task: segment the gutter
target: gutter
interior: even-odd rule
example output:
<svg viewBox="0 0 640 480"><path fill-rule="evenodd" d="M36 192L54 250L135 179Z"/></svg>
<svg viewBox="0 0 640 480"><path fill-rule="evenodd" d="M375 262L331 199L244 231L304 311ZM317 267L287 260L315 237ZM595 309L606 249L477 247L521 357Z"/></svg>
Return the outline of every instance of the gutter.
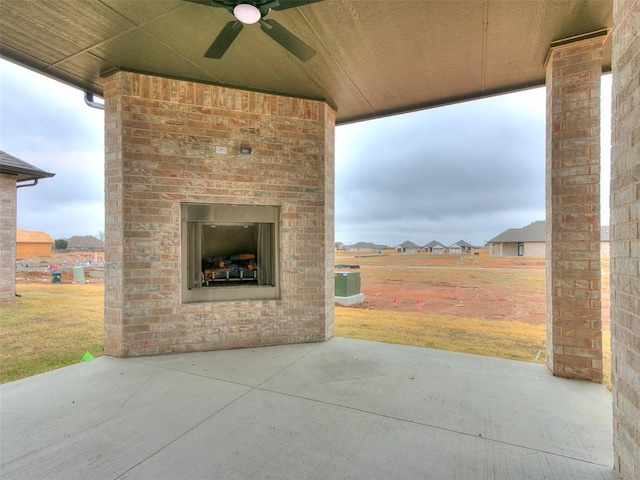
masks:
<svg viewBox="0 0 640 480"><path fill-rule="evenodd" d="M31 184L16 184L16 188L28 187L32 187L37 185L38 183L38 179L33 179Z"/></svg>
<svg viewBox="0 0 640 480"><path fill-rule="evenodd" d="M98 109L104 110L104 104L95 101L93 93L89 92L90 91L85 91L85 94L84 99L86 104L90 107Z"/></svg>

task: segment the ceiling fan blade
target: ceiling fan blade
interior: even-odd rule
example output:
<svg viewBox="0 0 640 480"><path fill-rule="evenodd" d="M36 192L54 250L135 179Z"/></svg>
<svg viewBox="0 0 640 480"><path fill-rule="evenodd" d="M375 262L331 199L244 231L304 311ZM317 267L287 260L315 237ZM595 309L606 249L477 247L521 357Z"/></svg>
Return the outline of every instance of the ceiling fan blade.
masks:
<svg viewBox="0 0 640 480"><path fill-rule="evenodd" d="M277 11L279 10L283 10L291 8L303 6L308 4L317 3L323 0L277 0L278 6L271 6L270 8Z"/></svg>
<svg viewBox="0 0 640 480"><path fill-rule="evenodd" d="M243 24L239 21L231 21L225 25L214 41L204 55L207 58L221 59L224 54L243 28Z"/></svg>
<svg viewBox="0 0 640 480"><path fill-rule="evenodd" d="M206 6L221 7L227 8L228 7L227 3L223 0L182 0L189 2L204 5Z"/></svg>
<svg viewBox="0 0 640 480"><path fill-rule="evenodd" d="M282 46L302 61L306 61L313 57L316 53L315 51L292 33L274 20L267 20L261 19L260 24L261 28L265 33Z"/></svg>

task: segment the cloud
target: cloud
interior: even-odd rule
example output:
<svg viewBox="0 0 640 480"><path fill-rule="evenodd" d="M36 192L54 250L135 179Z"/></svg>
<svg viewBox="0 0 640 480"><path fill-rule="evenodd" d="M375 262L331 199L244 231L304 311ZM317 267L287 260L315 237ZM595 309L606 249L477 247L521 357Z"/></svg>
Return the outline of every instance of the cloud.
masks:
<svg viewBox="0 0 640 480"><path fill-rule="evenodd" d="M89 107L84 103L83 92L2 60L0 66L0 149L45 171L55 173L55 177L41 180L37 186L17 189L17 223L22 229L45 231L55 238L67 238L74 235L95 235L104 228L104 112Z"/></svg>
<svg viewBox="0 0 640 480"><path fill-rule="evenodd" d="M365 241L387 243L411 240L422 245L436 238L448 244L461 239L480 244L507 228L521 226L544 217L545 121L545 89L531 91L361 123L338 127L336 152L336 240L348 242Z"/></svg>

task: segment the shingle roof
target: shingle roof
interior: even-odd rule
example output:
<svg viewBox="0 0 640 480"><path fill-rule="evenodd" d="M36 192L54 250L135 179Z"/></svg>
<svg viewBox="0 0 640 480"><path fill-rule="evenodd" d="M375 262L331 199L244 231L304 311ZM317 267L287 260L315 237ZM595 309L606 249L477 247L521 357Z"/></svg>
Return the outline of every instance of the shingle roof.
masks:
<svg viewBox="0 0 640 480"><path fill-rule="evenodd" d="M385 248L387 247L383 245L379 245L369 242L358 242L354 244L346 246L346 247L353 248L370 248L372 249Z"/></svg>
<svg viewBox="0 0 640 480"><path fill-rule="evenodd" d="M462 247L467 247L472 248L473 246L467 242L463 240L459 240L461 241L456 242L456 244Z"/></svg>
<svg viewBox="0 0 640 480"><path fill-rule="evenodd" d="M488 243L500 243L523 242L545 242L546 236L545 238L546 232L545 221L536 221L527 226L520 228L513 228L509 229L490 240Z"/></svg>
<svg viewBox="0 0 640 480"><path fill-rule="evenodd" d="M426 248L431 248L440 246L441 247L445 248L444 244L441 243L437 241L434 240L425 245Z"/></svg>
<svg viewBox="0 0 640 480"><path fill-rule="evenodd" d="M87 235L88 236L73 236L68 239L67 249L71 249L92 248L100 248L104 247L104 242L95 237Z"/></svg>
<svg viewBox="0 0 640 480"><path fill-rule="evenodd" d="M419 246L414 243L410 241L406 241L398 245L397 246L399 247L416 249L420 248Z"/></svg>
<svg viewBox="0 0 640 480"><path fill-rule="evenodd" d="M490 240L486 243L502 243L525 242L546 242L546 221L536 221L527 226L520 228L515 228L509 229ZM604 224L601 228L601 241L609 241L609 226Z"/></svg>
<svg viewBox="0 0 640 480"><path fill-rule="evenodd" d="M0 173L15 175L18 182L53 177L55 174L44 171L3 151L0 151Z"/></svg>

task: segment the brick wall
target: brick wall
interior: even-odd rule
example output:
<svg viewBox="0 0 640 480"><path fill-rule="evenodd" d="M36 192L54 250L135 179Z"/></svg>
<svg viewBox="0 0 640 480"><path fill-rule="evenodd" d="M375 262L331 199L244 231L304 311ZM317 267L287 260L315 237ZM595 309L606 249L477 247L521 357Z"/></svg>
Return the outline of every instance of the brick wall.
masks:
<svg viewBox="0 0 640 480"><path fill-rule="evenodd" d="M640 3L636 0L615 0L614 6L613 59L613 113L611 192L611 272L612 366L615 468L627 480L640 478L640 73Z"/></svg>
<svg viewBox="0 0 640 480"><path fill-rule="evenodd" d="M332 274L334 230L334 112L322 102L277 96L119 71L105 79L106 129L106 235L105 352L113 356L131 356L326 340L333 335L333 279ZM181 302L180 203L185 202L281 206L281 298L277 300L189 303ZM239 154L240 144L252 146L252 154ZM216 153L216 147L227 147L228 154Z"/></svg>
<svg viewBox="0 0 640 480"><path fill-rule="evenodd" d="M0 174L0 217L2 220L0 223L0 302L13 302L15 299L15 276L16 242L16 175Z"/></svg>
<svg viewBox="0 0 640 480"><path fill-rule="evenodd" d="M546 208L547 362L554 375L598 382L602 381L602 349L600 279L600 86L603 37L577 41L551 49L547 63Z"/></svg>

